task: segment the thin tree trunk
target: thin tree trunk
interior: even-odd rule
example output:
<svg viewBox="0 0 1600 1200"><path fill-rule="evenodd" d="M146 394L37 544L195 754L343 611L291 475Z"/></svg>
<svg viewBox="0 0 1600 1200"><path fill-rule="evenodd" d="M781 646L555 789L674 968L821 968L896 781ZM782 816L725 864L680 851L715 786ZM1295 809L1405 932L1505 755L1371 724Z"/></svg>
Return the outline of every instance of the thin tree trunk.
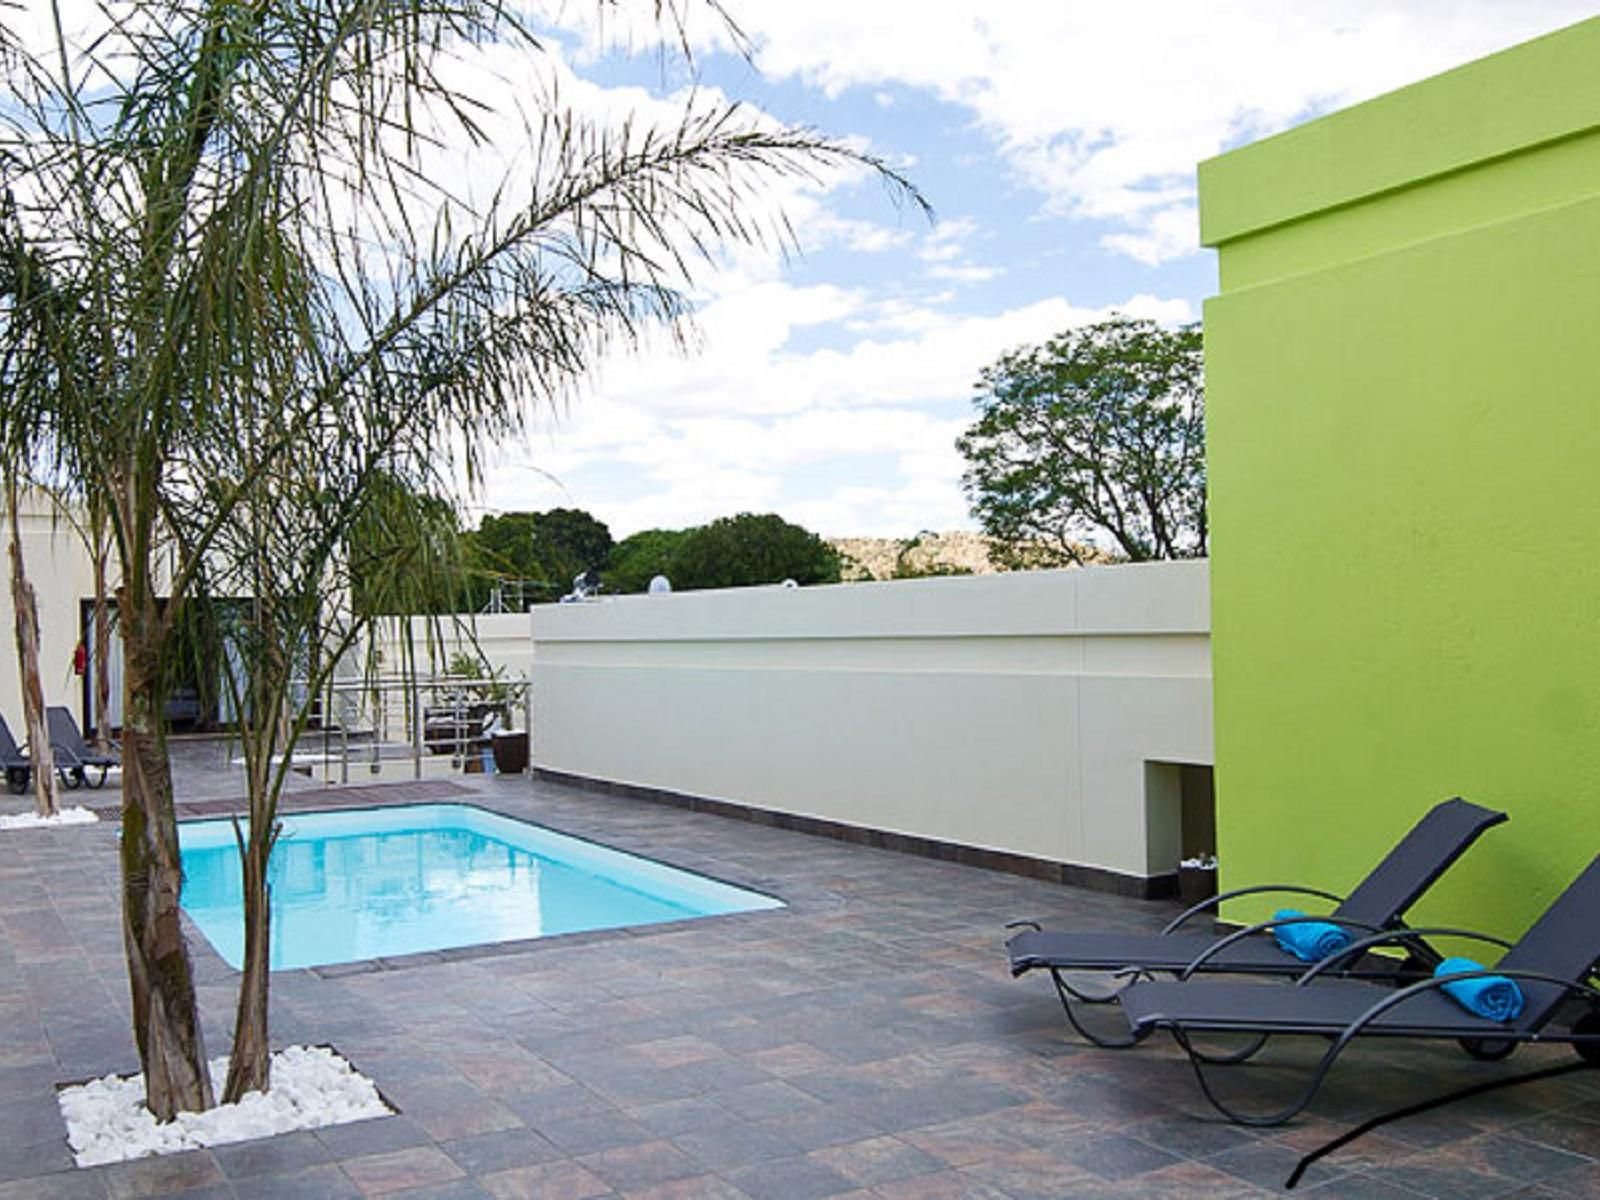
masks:
<svg viewBox="0 0 1600 1200"><path fill-rule="evenodd" d="M265 573L256 571L255 634L260 640L261 653L246 659L251 676L235 683L235 692L252 697L250 715L240 720L241 736L251 745L246 754L249 777L249 830L242 837L235 825L241 858L245 934L244 967L236 1010L234 1038L223 1101L236 1101L248 1091L270 1091L269 969L270 955L270 890L267 871L277 832L273 756L288 744L283 699L291 687L292 654L278 644L278 631L268 607L261 602ZM258 547L265 536L257 534Z"/></svg>
<svg viewBox="0 0 1600 1200"><path fill-rule="evenodd" d="M135 1035L146 1078L146 1104L159 1122L170 1120L180 1111L201 1111L212 1107L213 1095L197 1008L191 964L178 913L182 878L170 766L160 727L158 664L162 641L160 617L151 598L134 601L125 589L118 598L124 641L123 809L121 845L125 950L128 962Z"/></svg>
<svg viewBox="0 0 1600 1200"><path fill-rule="evenodd" d="M93 563L94 597L92 614L93 634L94 707L93 716L95 750L103 755L109 751L112 738L110 715L111 681L109 670L112 632L107 591L107 573L110 548L103 515L94 514L90 524Z"/></svg>
<svg viewBox="0 0 1600 1200"><path fill-rule="evenodd" d="M253 821L251 835L241 839L245 933L244 960L229 1067L222 1099L224 1103L238 1101L246 1092L270 1090L270 1054L268 992L270 949L270 887L266 880L272 840L259 837Z"/></svg>
<svg viewBox="0 0 1600 1200"><path fill-rule="evenodd" d="M53 816L58 811L53 751L48 732L39 662L39 628L36 593L27 578L21 543L18 488L13 480L6 489L9 510L11 586L15 621L15 636L21 680L24 720L27 732L37 814L41 817Z"/></svg>

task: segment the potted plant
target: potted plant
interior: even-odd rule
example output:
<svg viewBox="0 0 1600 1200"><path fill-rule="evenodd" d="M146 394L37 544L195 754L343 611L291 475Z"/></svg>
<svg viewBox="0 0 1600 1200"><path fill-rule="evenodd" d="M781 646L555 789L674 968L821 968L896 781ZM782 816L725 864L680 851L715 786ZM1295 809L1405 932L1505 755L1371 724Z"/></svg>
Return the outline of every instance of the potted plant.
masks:
<svg viewBox="0 0 1600 1200"><path fill-rule="evenodd" d="M527 769L529 760L529 736L527 730L496 730L491 736L491 745L496 771L503 774L517 774Z"/></svg>

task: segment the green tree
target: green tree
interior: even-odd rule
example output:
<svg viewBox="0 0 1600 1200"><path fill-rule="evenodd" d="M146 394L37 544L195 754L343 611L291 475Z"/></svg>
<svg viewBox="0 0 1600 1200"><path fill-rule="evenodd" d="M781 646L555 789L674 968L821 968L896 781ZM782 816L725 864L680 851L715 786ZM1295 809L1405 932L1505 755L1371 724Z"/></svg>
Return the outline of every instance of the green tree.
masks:
<svg viewBox="0 0 1600 1200"><path fill-rule="evenodd" d="M478 528L470 536L480 562L485 569L504 576L553 584L558 581L542 579L534 549L534 520L538 514L531 512L508 512L500 514L488 514L483 517Z"/></svg>
<svg viewBox="0 0 1600 1200"><path fill-rule="evenodd" d="M607 526L587 512L575 509L558 508L536 514L533 521L533 552L541 577L553 580L564 595L577 576L589 570L600 570L606 565L613 547L613 539Z"/></svg>
<svg viewBox="0 0 1600 1200"><path fill-rule="evenodd" d="M786 242L786 225L758 201L775 181L863 161L900 186L880 164L804 130L780 129L736 107L691 106L672 128L599 124L535 94L523 115L528 143L491 197L457 198L428 157L438 146L479 144L489 104L451 58L474 42L511 42L534 53L538 40L497 0L331 0L307 5L223 0L134 0L106 12L107 40L88 49L65 42L41 48L4 36L9 101L0 112L0 356L10 384L0 437L8 468L74 484L105 508L117 559L119 629L124 642L122 900L134 1030L151 1110L159 1120L212 1104L191 962L180 922L182 867L162 714L176 637L192 605L208 602L212 578L246 581L265 618L257 642L262 686L276 688L321 652L309 642L311 591L321 598L371 482L386 471L420 494L481 477L483 455L521 433L533 405L564 403L602 351L660 323L681 333L696 269L728 242ZM250 827L242 832L251 962L267 962L266 876L282 774L251 770ZM265 1086L265 967L243 984L229 1092ZM307 698L251 703L261 745L291 753ZM683 8L640 0L647 11L673 21Z"/></svg>
<svg viewBox="0 0 1600 1200"><path fill-rule="evenodd" d="M568 592L576 575L606 566L614 542L607 526L582 509L557 508L542 512L512 512L484 517L473 537L483 568L507 577L536 581L545 586L545 599L554 599Z"/></svg>
<svg viewBox="0 0 1600 1200"><path fill-rule="evenodd" d="M840 581L840 559L838 553L818 536L773 514L745 514L722 518L688 532L673 557L670 578L676 590L738 587L779 583L790 578L801 584L835 583Z"/></svg>
<svg viewBox="0 0 1600 1200"><path fill-rule="evenodd" d="M1013 351L981 373L976 401L977 420L956 442L968 465L962 480L975 517L995 543L990 558L999 566L1010 569L1076 564L1091 559L1097 546L1127 561L1200 557L1206 553L1202 350L1199 326L1167 330L1151 322L1120 317L1066 332L1040 346Z"/></svg>
<svg viewBox="0 0 1600 1200"><path fill-rule="evenodd" d="M651 579L658 575L665 575L677 586L675 558L684 541L693 533L692 529L678 530L652 529L638 532L616 543L611 552L607 569L603 574L603 584L608 591L616 593L640 593L646 591Z"/></svg>

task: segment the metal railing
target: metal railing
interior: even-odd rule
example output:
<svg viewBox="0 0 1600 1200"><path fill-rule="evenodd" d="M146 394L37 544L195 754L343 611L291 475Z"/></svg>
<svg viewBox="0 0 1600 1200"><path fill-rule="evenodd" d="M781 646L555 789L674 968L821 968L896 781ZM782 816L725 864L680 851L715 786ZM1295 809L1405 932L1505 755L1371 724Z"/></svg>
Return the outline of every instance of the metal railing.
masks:
<svg viewBox="0 0 1600 1200"><path fill-rule="evenodd" d="M322 691L320 728L301 737L302 748L321 747L325 767L330 759L337 761L338 783L349 784L352 761L377 775L385 764L410 758L413 778L422 779L424 763L448 755L452 766L461 766L469 755L484 753L493 730L532 729L531 688L526 677L479 678L448 676L391 676L330 682Z"/></svg>

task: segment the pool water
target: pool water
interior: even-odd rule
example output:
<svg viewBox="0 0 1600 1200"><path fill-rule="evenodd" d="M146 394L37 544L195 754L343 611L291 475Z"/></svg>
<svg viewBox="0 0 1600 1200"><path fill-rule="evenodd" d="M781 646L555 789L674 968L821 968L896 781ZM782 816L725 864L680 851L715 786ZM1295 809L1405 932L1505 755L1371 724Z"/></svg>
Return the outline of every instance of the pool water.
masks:
<svg viewBox="0 0 1600 1200"><path fill-rule="evenodd" d="M468 805L441 804L287 815L268 870L272 897L271 967L277 969L301 968L568 933L782 907L780 900ZM231 821L212 820L179 825L185 880L181 905L228 964L240 968L243 948L241 873Z"/></svg>

